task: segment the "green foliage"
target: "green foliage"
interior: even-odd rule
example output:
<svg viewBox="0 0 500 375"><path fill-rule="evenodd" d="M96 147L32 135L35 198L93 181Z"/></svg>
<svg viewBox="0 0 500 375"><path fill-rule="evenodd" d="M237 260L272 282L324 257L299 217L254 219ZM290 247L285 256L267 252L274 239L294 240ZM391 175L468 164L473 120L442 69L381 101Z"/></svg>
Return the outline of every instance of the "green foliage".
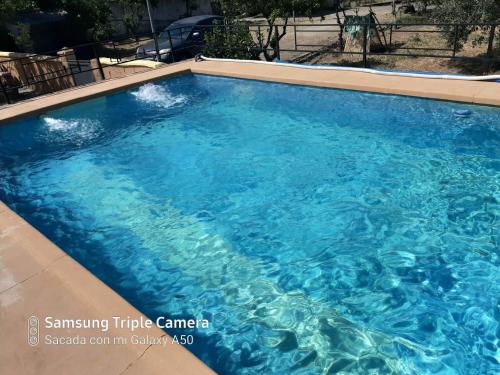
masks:
<svg viewBox="0 0 500 375"><path fill-rule="evenodd" d="M18 22L16 25L15 31L9 33L14 40L16 45L24 52L33 52L33 42L31 38L30 32L31 30L30 25Z"/></svg>
<svg viewBox="0 0 500 375"><path fill-rule="evenodd" d="M497 0L435 0L437 7L435 11L435 18L441 22L458 23L491 23L500 22L500 2Z"/></svg>
<svg viewBox="0 0 500 375"><path fill-rule="evenodd" d="M397 19L397 23L402 24L411 24L426 23L430 23L429 19L425 16L413 15L402 15Z"/></svg>
<svg viewBox="0 0 500 375"><path fill-rule="evenodd" d="M33 1L27 0L0 0L0 22L4 22L9 19L13 18L16 14L35 9L34 8Z"/></svg>
<svg viewBox="0 0 500 375"><path fill-rule="evenodd" d="M267 26L262 28L262 33L257 36L258 41L263 52L264 56L267 61L273 61L278 55L278 42L286 35L288 20L294 12L297 14L302 14L311 17L314 11L320 8L324 2L323 0L220 0L221 7L226 18L231 19L235 19L242 16L262 15L266 20ZM278 28L277 34L275 26L278 22L284 26Z"/></svg>
<svg viewBox="0 0 500 375"><path fill-rule="evenodd" d="M480 31L484 34L488 31L487 27L475 26L479 23L500 23L500 0L436 0L437 7L434 13L434 17L437 22L444 23L456 23L461 25L457 27L452 26L442 27L444 33L450 45L455 43L455 33L457 45L460 49L469 38L470 34L476 31ZM485 40L484 35L480 35L475 42L480 43Z"/></svg>
<svg viewBox="0 0 500 375"><path fill-rule="evenodd" d="M303 14L307 16L312 16L313 11L318 9L324 2L320 0L221 0L221 3L224 13L233 16L245 15L250 16L258 14L262 14L266 20L270 20L273 22L278 18L287 18L291 16L294 11L299 14Z"/></svg>
<svg viewBox="0 0 500 375"><path fill-rule="evenodd" d="M122 7L123 13L122 20L127 30L131 35L135 37L143 17L142 15L145 7L143 1L133 0L119 0L118 2Z"/></svg>
<svg viewBox="0 0 500 375"><path fill-rule="evenodd" d="M205 34L205 44L203 54L210 57L221 58L250 59L257 60L260 53L256 44L253 39L248 26L241 22L234 20L230 20L226 18L223 23L217 23L213 29Z"/></svg>
<svg viewBox="0 0 500 375"><path fill-rule="evenodd" d="M109 6L110 0L0 0L0 23L10 19L14 19L16 15L24 12L41 10L48 11L63 11L67 13L75 28L86 30L90 38L95 39L99 39L107 37L111 31L111 27L108 21L111 11Z"/></svg>
<svg viewBox="0 0 500 375"><path fill-rule="evenodd" d="M14 19L17 14L30 10L32 6L31 1L27 0L0 0L0 46L1 46L8 50L16 48L15 41L15 36L16 32L9 32L4 22Z"/></svg>
<svg viewBox="0 0 500 375"><path fill-rule="evenodd" d="M67 12L73 23L76 27L87 31L88 36L92 39L99 40L107 38L112 33L112 28L108 21L111 11L109 7L108 1L98 0L60 0L59 4L59 8Z"/></svg>

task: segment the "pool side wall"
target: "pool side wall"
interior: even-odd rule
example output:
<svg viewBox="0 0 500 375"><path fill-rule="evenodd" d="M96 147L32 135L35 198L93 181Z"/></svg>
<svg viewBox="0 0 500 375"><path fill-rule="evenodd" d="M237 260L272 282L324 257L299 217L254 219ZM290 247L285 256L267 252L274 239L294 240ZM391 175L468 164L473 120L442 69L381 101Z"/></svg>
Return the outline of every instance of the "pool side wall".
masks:
<svg viewBox="0 0 500 375"><path fill-rule="evenodd" d="M110 319L115 316L139 318L144 316L0 201L0 329L1 335L0 374L50 374L55 373L92 375L97 374L212 374L211 370L182 346L170 343L166 348L156 345L112 345L56 346L41 344L33 348L27 344L27 320L31 315L93 319ZM177 75L194 73L323 87L356 90L500 106L500 84L493 83L379 76L367 73L312 70L279 65L274 66L253 64L221 62L200 62L188 61L123 78L110 80L45 96L4 107L0 111L0 123L7 123L19 118L38 114L73 103L127 89L147 82L164 79ZM153 328L134 332L112 328L108 335L129 337L134 334L156 337L168 337L161 329ZM79 331L69 330L67 335L77 335Z"/></svg>

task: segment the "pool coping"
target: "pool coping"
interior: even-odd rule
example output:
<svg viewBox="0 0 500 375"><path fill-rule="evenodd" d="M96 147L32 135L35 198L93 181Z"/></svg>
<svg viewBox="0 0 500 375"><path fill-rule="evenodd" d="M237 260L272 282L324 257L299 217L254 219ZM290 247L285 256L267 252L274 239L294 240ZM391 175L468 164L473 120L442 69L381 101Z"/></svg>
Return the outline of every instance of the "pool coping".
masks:
<svg viewBox="0 0 500 375"><path fill-rule="evenodd" d="M325 69L315 69L301 68L297 65L277 64L273 65L267 64L237 63L233 62L205 61L193 64L190 70L194 73L256 80L319 87L360 91L367 92L424 98L438 100L450 101L474 104L500 106L500 82L450 80L434 78L393 76L371 73Z"/></svg>
<svg viewBox="0 0 500 375"><path fill-rule="evenodd" d="M117 374L147 373L152 374L170 372L178 374L214 374L209 368L182 346L172 344L165 349L156 345L85 346L79 347L68 346L55 348L49 345L29 346L26 340L26 319L33 315L45 316L49 311L53 316L70 313L101 319L105 316L124 316L143 317L142 314L0 201L0 322L1 340L10 345L3 345L0 354L0 373L46 374L58 371L66 373L91 375L100 373ZM144 83L183 74L202 74L313 86L374 92L480 104L500 106L500 85L496 83L379 76L366 73L303 69L281 65L266 65L224 62L202 62L186 61L149 71L68 90L0 108L0 124L26 116L34 115L73 103L127 89ZM157 328L139 331L155 337L168 337L165 332ZM110 335L130 336L131 332L123 329L111 331Z"/></svg>

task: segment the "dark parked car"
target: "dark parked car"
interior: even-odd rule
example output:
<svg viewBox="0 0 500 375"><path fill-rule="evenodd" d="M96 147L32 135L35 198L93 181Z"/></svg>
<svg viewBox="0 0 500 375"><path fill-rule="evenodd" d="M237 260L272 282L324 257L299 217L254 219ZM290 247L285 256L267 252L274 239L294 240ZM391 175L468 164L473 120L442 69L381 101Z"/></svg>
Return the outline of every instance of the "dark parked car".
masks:
<svg viewBox="0 0 500 375"><path fill-rule="evenodd" d="M160 55L160 61L167 62L178 61L183 59L190 58L201 52L204 46L204 34L212 28L208 27L217 23L222 24L223 17L214 15L204 15L202 16L195 16L175 21L159 34L158 41L158 48ZM137 49L137 58L155 58L156 50L154 40Z"/></svg>

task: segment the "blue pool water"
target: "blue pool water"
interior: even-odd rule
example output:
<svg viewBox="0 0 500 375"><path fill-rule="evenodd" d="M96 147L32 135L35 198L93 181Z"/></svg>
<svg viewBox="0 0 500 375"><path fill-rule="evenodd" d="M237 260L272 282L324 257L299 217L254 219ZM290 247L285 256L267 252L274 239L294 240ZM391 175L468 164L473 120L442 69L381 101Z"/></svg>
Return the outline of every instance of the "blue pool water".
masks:
<svg viewBox="0 0 500 375"><path fill-rule="evenodd" d="M497 374L500 370L500 109L410 98L193 75L179 77L75 105L0 128L0 199L148 316L191 317L209 319L211 328L195 330L195 344L188 348L220 374L318 374L322 373L373 374Z"/></svg>

